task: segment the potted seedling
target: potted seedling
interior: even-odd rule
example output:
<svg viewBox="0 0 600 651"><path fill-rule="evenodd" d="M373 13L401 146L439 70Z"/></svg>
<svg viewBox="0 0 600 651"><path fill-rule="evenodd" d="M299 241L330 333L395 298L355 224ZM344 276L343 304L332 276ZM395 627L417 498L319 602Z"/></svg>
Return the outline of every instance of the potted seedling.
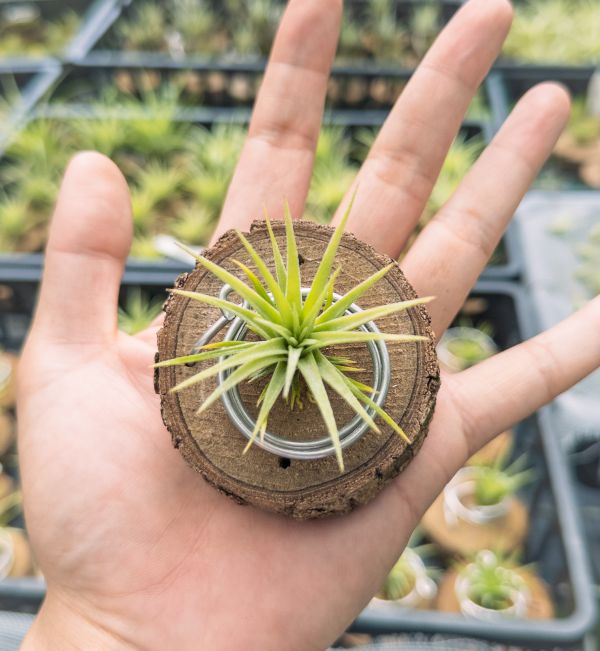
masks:
<svg viewBox="0 0 600 651"><path fill-rule="evenodd" d="M447 612L460 612L466 617L482 621L500 623L509 619L521 618L538 619L552 619L554 612L553 604L547 589L531 568L518 566L512 558L485 549L477 553L473 560L449 571L441 582L437 604L439 610Z"/></svg>
<svg viewBox="0 0 600 651"><path fill-rule="evenodd" d="M470 465L459 470L424 516L422 523L424 529L437 544L450 553L458 553L465 556L485 547L492 547L501 551L511 551L519 547L525 538L528 530L527 508L515 493L533 480L533 472L529 469L524 469L525 457L521 457L508 465L501 458L492 465Z"/></svg>
<svg viewBox="0 0 600 651"><path fill-rule="evenodd" d="M557 157L576 167L582 181L591 188L600 188L600 115L594 115L590 110L585 99L580 97L573 100L570 120L567 128L563 133L556 144L554 152Z"/></svg>
<svg viewBox="0 0 600 651"><path fill-rule="evenodd" d="M393 605L413 609L426 609L430 607L437 593L437 586L431 575L431 571L422 559L427 547L423 546L414 548L409 546L405 550L388 575L380 591L372 601L372 605L379 608Z"/></svg>
<svg viewBox="0 0 600 651"><path fill-rule="evenodd" d="M230 231L198 258L195 271L181 277L166 306L165 324L159 332L155 387L161 398L163 419L184 459L213 485L238 501L302 518L317 517L346 512L370 499L412 459L425 435L435 400L438 372L428 319L423 305L428 299L418 299L403 277L398 265L343 232L350 208L335 230L303 220L294 225L288 210L283 222L256 221L248 236ZM378 294L369 291L378 283ZM422 359L417 367L409 360Z"/></svg>
<svg viewBox="0 0 600 651"><path fill-rule="evenodd" d="M437 349L441 367L448 372L459 372L485 360L497 353L499 349L491 337L492 331L491 326L484 322L479 323L475 328L464 318L462 324L446 330L439 342Z"/></svg>

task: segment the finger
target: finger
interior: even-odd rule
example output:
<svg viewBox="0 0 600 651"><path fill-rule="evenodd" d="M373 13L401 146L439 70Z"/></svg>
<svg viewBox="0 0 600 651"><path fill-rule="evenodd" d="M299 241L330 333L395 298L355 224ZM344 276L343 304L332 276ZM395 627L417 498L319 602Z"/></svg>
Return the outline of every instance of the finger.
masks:
<svg viewBox="0 0 600 651"><path fill-rule="evenodd" d="M491 256L517 207L547 158L569 117L569 96L561 86L549 83L536 86L523 97L497 135L481 156L452 198L423 230L403 261L403 270L420 295L434 294L439 298L430 305L434 330L439 336L448 326L463 303L471 288Z"/></svg>
<svg viewBox="0 0 600 651"><path fill-rule="evenodd" d="M371 244L378 250L394 257L399 254L422 213L450 145L456 135L471 100L499 52L510 25L512 13L508 0L470 0L457 13L440 35L409 82L386 121L358 175L358 192L348 227L361 239ZM337 213L335 221L339 220L350 198L348 195Z"/></svg>
<svg viewBox="0 0 600 651"><path fill-rule="evenodd" d="M103 342L115 336L118 293L124 262L129 250L132 234L131 208L127 184L119 170L108 158L93 152L86 152L76 155L67 168L52 221L46 251L44 272L34 328L55 339L71 343Z"/></svg>
<svg viewBox="0 0 600 651"><path fill-rule="evenodd" d="M315 149L321 126L329 72L335 53L342 12L342 0L291 0L280 25L254 110L247 139L227 195L215 238L231 227L245 228L256 218L262 216L264 205L272 216L282 215L284 202L288 201L294 217L301 215L309 185Z"/></svg>
<svg viewBox="0 0 600 651"><path fill-rule="evenodd" d="M551 329L470 369L447 379L452 385L453 397L463 415L463 428L471 450L476 450L497 434L523 419L595 370L600 366L600 296L581 310Z"/></svg>

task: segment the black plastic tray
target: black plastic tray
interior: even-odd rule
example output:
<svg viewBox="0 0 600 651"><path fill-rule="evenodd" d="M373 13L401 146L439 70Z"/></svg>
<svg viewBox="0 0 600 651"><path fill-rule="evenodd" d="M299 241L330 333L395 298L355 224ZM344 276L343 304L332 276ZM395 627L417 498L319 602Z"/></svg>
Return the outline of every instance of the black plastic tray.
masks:
<svg viewBox="0 0 600 651"><path fill-rule="evenodd" d="M0 62L4 65L17 67L25 63L45 65L52 61L59 60L71 61L85 56L119 16L124 5L129 4L130 0L70 0L66 2L62 0L33 0L32 4L38 5L43 18L50 19L66 9L70 9L83 16L75 36L66 44L62 53L53 57L49 55L39 57L25 55L21 57L9 56L0 58ZM7 0L3 5L18 5L17 1Z"/></svg>
<svg viewBox="0 0 600 651"><path fill-rule="evenodd" d="M581 263L576 252L577 246L585 243L592 227L600 228L600 193L593 191L583 191L547 192L537 191L529 194L517 211L516 223L524 251L524 278L529 288L532 306L536 311L542 328L549 328L566 318L585 302L592 298L592 291L578 280L576 274ZM560 441L569 450L577 446L582 439L589 438L595 430L600 441L600 370L590 376L555 400L555 417L564 430ZM556 226L563 226L570 231L561 236L552 232Z"/></svg>
<svg viewBox="0 0 600 651"><path fill-rule="evenodd" d="M487 623L432 611L409 611L399 609L396 614L368 607L355 621L352 629L376 635L399 633L420 633L426 636L452 635L520 645L529 649L578 649L595 622L596 609L582 527L578 516L573 487L567 462L551 428L552 411L545 408L516 427L515 457L525 452L536 473L536 482L521 492L530 514L530 533L524 549L524 562L534 562L537 570L549 586L560 615L552 621L514 620L503 623ZM471 295L486 298L490 307L482 317L495 328L495 338L502 349L511 346L537 332L537 324L533 318L525 291L517 285L498 282L480 282Z"/></svg>
<svg viewBox="0 0 600 651"><path fill-rule="evenodd" d="M556 81L564 85L574 97L584 95L596 68L589 66L576 67L572 66L538 66L528 65L516 66L498 65L493 72L492 88L489 94L493 114L492 123L497 125L504 121L519 98L531 88L537 84L547 81ZM534 185L542 189L554 190L583 189L587 187L577 176L575 169L551 156ZM548 178L550 171L552 175Z"/></svg>

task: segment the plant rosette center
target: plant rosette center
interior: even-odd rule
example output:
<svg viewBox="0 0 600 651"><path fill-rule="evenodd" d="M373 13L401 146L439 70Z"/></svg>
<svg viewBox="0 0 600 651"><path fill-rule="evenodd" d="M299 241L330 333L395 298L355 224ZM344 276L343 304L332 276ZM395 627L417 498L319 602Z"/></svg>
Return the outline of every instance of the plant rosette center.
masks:
<svg viewBox="0 0 600 651"><path fill-rule="evenodd" d="M313 440L293 440L288 437L282 437L265 430L258 439L253 435L256 427L256 420L250 412L239 390L239 386L235 386L221 396L229 416L243 435L251 442L272 453L288 459L317 459L337 454L335 446L330 437L326 436ZM381 410L387 396L390 379L390 362L387 347L384 341L373 340L365 342L370 354L373 373L370 397L373 406L368 406L365 411L372 418L377 417L377 409ZM358 412L348 423L339 429L340 448L344 449L358 440L369 428L369 424ZM311 339L301 332L296 336L287 340L288 350L299 356L298 365L310 354ZM244 341L249 329L241 319L237 318L230 325L225 341ZM296 404L301 403L305 394L312 398L301 375L296 372L292 385L291 401ZM332 356L333 362L340 368L343 364L349 372L360 370L352 366L352 359ZM375 334L380 332L372 320L361 326L358 331ZM345 309L343 316L358 315L362 312L360 307L353 303ZM225 384L233 371L231 367L219 372L219 384ZM332 305L344 298L339 294L333 293L331 300ZM310 288L302 288L301 293L304 300L310 295Z"/></svg>
<svg viewBox="0 0 600 651"><path fill-rule="evenodd" d="M477 525L484 525L501 519L507 516L513 499L512 495L493 491L493 495L496 501L486 499L486 503L480 503L478 493L482 493L481 484L486 467L470 466L459 470L449 484L444 488L443 497L444 518L448 527L456 527L461 520Z"/></svg>
<svg viewBox="0 0 600 651"><path fill-rule="evenodd" d="M527 616L531 598L529 590L524 580L515 569L504 566L494 553L486 550L479 553L474 562L466 566L456 578L455 589L461 612L468 617L485 621L493 621L505 618L523 618Z"/></svg>

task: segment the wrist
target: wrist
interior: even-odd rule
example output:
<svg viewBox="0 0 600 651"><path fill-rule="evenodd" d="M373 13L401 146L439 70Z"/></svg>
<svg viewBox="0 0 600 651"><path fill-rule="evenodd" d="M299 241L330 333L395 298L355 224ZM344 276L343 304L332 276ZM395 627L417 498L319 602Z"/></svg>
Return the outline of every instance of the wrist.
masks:
<svg viewBox="0 0 600 651"><path fill-rule="evenodd" d="M82 651L90 649L97 649L103 651L132 651L137 648L112 632L99 617L90 617L83 613L81 608L72 606L55 595L49 593L46 597L41 608L23 642L20 651Z"/></svg>

